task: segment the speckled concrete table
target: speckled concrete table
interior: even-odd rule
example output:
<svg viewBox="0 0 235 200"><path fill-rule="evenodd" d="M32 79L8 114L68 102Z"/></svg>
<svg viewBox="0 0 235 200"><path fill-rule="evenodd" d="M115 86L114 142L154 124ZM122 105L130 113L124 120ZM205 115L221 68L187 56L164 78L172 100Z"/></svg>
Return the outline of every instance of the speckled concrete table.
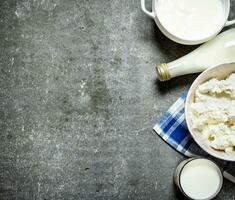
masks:
<svg viewBox="0 0 235 200"><path fill-rule="evenodd" d="M158 63L170 61L184 55L195 47L183 46L172 42L162 35L151 20L140 11L140 0L0 0L0 200L28 200L117 199L183 199L174 187L172 179L174 168L184 158L164 143L152 130L153 125L159 117L178 97L192 82L196 76L189 76L181 77L165 83L156 82L154 66ZM235 185L225 180L224 188L217 199L230 200L235 198Z"/></svg>

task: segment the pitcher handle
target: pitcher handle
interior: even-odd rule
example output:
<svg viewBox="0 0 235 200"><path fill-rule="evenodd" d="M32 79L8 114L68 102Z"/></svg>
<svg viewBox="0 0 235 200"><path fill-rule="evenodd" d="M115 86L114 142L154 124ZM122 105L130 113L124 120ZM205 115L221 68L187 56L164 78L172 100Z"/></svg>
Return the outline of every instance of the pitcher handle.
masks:
<svg viewBox="0 0 235 200"><path fill-rule="evenodd" d="M145 6L145 0L141 0L141 7L143 12L150 17L154 19L154 13L147 10Z"/></svg>
<svg viewBox="0 0 235 200"><path fill-rule="evenodd" d="M235 19L233 20L227 20L224 26L224 27L229 26L235 24ZM228 5L229 7L230 8L230 1L228 1ZM231 10L229 9L229 11Z"/></svg>
<svg viewBox="0 0 235 200"><path fill-rule="evenodd" d="M227 21L224 26L224 27L229 26L235 24L235 20L227 20Z"/></svg>

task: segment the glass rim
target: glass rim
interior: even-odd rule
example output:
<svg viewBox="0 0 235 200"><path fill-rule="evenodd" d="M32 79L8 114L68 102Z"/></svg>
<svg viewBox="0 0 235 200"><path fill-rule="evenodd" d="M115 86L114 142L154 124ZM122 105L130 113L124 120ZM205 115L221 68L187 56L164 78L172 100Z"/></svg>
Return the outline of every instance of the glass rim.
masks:
<svg viewBox="0 0 235 200"><path fill-rule="evenodd" d="M205 160L211 162L218 170L220 178L220 182L219 186L217 190L214 194L207 198L201 199L198 200L208 200L212 199L217 196L220 192L222 188L223 181L223 177L221 169L219 167L213 160L205 158L197 157L193 157L195 158L188 159L186 163L184 163L184 164L180 170L179 175L179 185L182 192L186 197L192 200L193 200L192 197L188 196L185 191L184 191L182 186L181 183L181 175L183 170L186 166L189 163L195 160Z"/></svg>

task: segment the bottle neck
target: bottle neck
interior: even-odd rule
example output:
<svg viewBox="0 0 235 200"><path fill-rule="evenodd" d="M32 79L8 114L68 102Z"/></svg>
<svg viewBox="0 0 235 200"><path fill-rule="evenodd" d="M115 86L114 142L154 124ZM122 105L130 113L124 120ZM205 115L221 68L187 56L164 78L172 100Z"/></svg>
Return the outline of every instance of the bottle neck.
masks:
<svg viewBox="0 0 235 200"><path fill-rule="evenodd" d="M167 66L172 78L175 77L187 74L190 74L198 72L199 69L198 68L196 65L195 61L195 57L194 59L190 59L191 57L189 54L187 57L183 57L174 61L167 63Z"/></svg>
<svg viewBox="0 0 235 200"><path fill-rule="evenodd" d="M169 63L164 63L157 66L157 72L158 78L160 81L164 81L169 80L172 78L183 75L188 74L196 73L201 72L207 68L204 66L198 66L196 63L196 56L192 54L189 54L185 56Z"/></svg>

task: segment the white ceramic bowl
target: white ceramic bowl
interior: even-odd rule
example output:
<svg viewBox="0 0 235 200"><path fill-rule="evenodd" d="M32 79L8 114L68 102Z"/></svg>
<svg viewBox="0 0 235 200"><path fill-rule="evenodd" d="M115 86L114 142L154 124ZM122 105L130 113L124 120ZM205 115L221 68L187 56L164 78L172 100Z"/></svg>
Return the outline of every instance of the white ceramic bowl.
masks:
<svg viewBox="0 0 235 200"><path fill-rule="evenodd" d="M206 70L198 76L191 86L188 93L186 100L185 107L185 115L186 121L189 131L196 142L201 148L209 154L220 159L226 160L229 161L235 161L235 154L233 155L229 155L222 151L219 151L212 148L207 144L203 140L201 136L192 129L192 122L190 117L191 109L190 105L194 102L194 98L195 92L198 86L203 83L212 78L224 79L230 75L228 74L235 73L235 63L231 63L229 64L225 64L210 68Z"/></svg>
<svg viewBox="0 0 235 200"><path fill-rule="evenodd" d="M172 33L169 32L160 21L157 14L156 8L158 1L159 0L152 0L152 10L151 12L146 9L145 4L145 0L141 0L141 7L144 13L153 19L163 34L170 39L176 42L181 44L192 45L199 44L205 42L209 40L218 34L223 28L223 27L235 24L235 20L229 21L228 22L228 18L230 10L230 0L222 0L223 9L224 13L223 20L219 26L217 28L213 34L207 37L204 37L197 40L189 40L182 38L177 37L177 36Z"/></svg>

